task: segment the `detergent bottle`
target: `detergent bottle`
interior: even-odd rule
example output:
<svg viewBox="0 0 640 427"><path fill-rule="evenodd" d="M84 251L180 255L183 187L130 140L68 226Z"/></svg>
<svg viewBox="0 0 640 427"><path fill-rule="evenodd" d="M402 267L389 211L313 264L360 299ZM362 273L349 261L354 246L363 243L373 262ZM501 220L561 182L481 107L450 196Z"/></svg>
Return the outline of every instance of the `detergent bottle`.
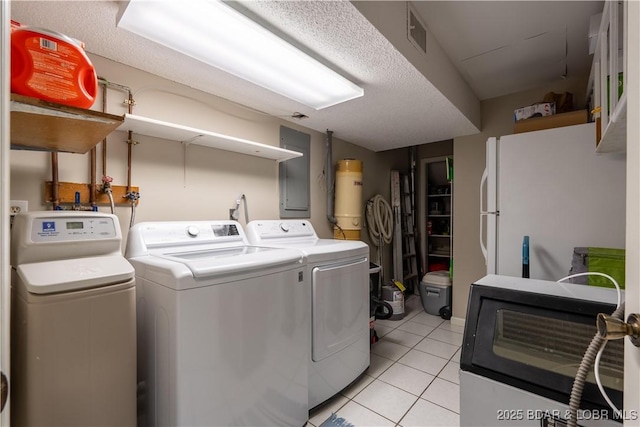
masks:
<svg viewBox="0 0 640 427"><path fill-rule="evenodd" d="M85 52L82 43L62 34L47 30L24 26L12 20L11 33L11 91L14 93L81 108L89 108L94 104L98 90L98 84L96 72Z"/></svg>

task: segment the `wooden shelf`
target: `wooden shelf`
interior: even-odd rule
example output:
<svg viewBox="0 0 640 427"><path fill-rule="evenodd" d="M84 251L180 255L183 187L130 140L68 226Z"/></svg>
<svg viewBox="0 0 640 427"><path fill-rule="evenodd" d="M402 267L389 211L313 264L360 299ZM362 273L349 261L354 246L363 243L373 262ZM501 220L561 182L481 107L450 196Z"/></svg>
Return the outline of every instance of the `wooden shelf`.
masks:
<svg viewBox="0 0 640 427"><path fill-rule="evenodd" d="M198 145L265 158L278 161L283 161L302 156L302 153L256 142L199 129L125 113L124 123L117 129L123 131L131 131L135 134Z"/></svg>
<svg viewBox="0 0 640 427"><path fill-rule="evenodd" d="M427 255L430 257L446 258L450 258L450 254L441 253L435 252L431 252Z"/></svg>
<svg viewBox="0 0 640 427"><path fill-rule="evenodd" d="M85 154L92 149L110 133L121 125L124 117L62 105L11 93L10 109L11 125L11 148L41 151L56 151Z"/></svg>
<svg viewBox="0 0 640 427"><path fill-rule="evenodd" d="M200 145L279 161L283 161L302 156L302 153L243 139L208 131L129 114L120 116L62 105L20 95L12 94L10 106L11 110L11 148L41 151L57 151L83 154L88 152L114 130L131 131L136 134Z"/></svg>

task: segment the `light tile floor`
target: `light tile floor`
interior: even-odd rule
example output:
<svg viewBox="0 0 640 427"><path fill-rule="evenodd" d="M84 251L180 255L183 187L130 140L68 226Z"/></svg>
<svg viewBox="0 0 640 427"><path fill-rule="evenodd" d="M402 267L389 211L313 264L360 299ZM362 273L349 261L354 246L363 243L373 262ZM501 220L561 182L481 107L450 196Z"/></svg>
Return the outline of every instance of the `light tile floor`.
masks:
<svg viewBox="0 0 640 427"><path fill-rule="evenodd" d="M333 412L356 427L375 426L425 427L430 426L459 426L459 366L463 329L439 317L424 312L419 295L411 295L405 302L405 317L399 321L376 320L375 328L380 340L371 347L370 367L361 378L338 395L310 413L310 419L307 426L319 427Z"/></svg>

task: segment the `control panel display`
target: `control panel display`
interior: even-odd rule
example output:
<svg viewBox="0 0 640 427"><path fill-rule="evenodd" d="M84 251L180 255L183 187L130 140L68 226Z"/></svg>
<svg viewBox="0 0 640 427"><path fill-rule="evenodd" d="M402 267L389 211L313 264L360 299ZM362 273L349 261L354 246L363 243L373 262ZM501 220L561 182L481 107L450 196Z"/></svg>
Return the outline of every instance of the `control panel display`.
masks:
<svg viewBox="0 0 640 427"><path fill-rule="evenodd" d="M184 221L162 222L147 223L142 230L144 244L148 247L171 246L185 244L193 244L198 245L223 243L228 245L231 242L243 243L245 239L243 230L232 222L215 221L211 222L199 221L188 222Z"/></svg>
<svg viewBox="0 0 640 427"><path fill-rule="evenodd" d="M270 221L260 222L255 225L257 232L261 239L278 238L283 238L302 237L313 238L317 237L314 228L306 221Z"/></svg>
<svg viewBox="0 0 640 427"><path fill-rule="evenodd" d="M48 242L77 241L107 239L117 238L118 236L113 219L109 217L76 217L70 218L62 216L43 217L35 218L31 225L31 238L33 242Z"/></svg>
<svg viewBox="0 0 640 427"><path fill-rule="evenodd" d="M240 235L239 234L238 230L235 224L226 224L222 225L212 225L212 229L216 237L236 236Z"/></svg>

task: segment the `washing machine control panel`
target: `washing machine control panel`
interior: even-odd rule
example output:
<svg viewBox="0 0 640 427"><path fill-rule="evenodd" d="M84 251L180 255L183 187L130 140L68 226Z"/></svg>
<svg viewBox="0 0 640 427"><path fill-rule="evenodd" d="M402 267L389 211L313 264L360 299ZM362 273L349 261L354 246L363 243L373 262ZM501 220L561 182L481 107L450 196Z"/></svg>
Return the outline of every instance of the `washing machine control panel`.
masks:
<svg viewBox="0 0 640 427"><path fill-rule="evenodd" d="M41 217L35 218L31 224L31 240L36 243L41 242L50 242L77 241L103 239L112 239L118 237L115 224L113 218L107 217L66 217L63 215L54 215L50 217Z"/></svg>
<svg viewBox="0 0 640 427"><path fill-rule="evenodd" d="M255 232L261 239L278 238L303 237L308 237L312 238L317 237L314 229L310 222L306 221L294 221L296 220L286 221L271 220L267 221L260 221L254 222L251 226L251 232Z"/></svg>
<svg viewBox="0 0 640 427"><path fill-rule="evenodd" d="M215 245L219 244L228 245L233 244L240 245L245 244L246 238L237 222L231 221L171 221L167 222L151 222L138 224L130 231L129 240L132 254L145 252L146 248L187 245Z"/></svg>

